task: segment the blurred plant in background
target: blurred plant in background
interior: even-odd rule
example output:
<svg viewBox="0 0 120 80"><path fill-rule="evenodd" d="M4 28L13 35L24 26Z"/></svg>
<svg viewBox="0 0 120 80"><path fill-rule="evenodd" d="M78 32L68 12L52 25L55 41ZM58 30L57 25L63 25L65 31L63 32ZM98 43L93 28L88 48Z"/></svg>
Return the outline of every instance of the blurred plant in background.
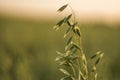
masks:
<svg viewBox="0 0 120 80"><path fill-rule="evenodd" d="M53 53L57 50L60 51L65 49L63 47L65 43L63 38L62 37L65 30L63 26L63 30L59 31L57 33L49 27L54 25L55 21L47 21L49 20L34 22L36 21L21 20L17 19L7 18L0 17L0 80L59 80L62 76L58 69L59 67L55 61L53 59L58 55ZM82 37L83 47L84 53L87 53L87 57L93 54L90 54L100 50L104 52L105 54L103 59L101 63L99 64L98 69L98 74L100 74L98 77L102 80L119 80L120 71L119 66L120 68L120 64L118 63L120 54L120 41L119 43L120 38L119 33L120 35L120 29L119 24L109 25L102 23L79 23L82 25L81 28Z"/></svg>

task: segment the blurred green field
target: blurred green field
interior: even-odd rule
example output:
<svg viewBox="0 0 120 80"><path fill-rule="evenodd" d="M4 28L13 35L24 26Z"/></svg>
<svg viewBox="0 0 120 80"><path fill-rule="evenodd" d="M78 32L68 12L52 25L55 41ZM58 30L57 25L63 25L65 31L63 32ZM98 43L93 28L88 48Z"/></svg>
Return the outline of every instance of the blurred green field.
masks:
<svg viewBox="0 0 120 80"><path fill-rule="evenodd" d="M58 69L59 69L58 63L54 61L54 60L57 55L55 52L57 50L62 51L65 42L63 37L64 31L60 30L61 31L55 32L52 28L52 26L57 22L55 21L46 21L48 20L32 21L20 20L14 19L0 18L0 80L59 80L62 75L61 74ZM104 57L100 64L98 66L99 80L120 80L120 65L119 61L120 53L120 24L109 25L102 23L81 23L81 26L83 46L84 51L87 55L91 55L97 51L101 51L105 53Z"/></svg>

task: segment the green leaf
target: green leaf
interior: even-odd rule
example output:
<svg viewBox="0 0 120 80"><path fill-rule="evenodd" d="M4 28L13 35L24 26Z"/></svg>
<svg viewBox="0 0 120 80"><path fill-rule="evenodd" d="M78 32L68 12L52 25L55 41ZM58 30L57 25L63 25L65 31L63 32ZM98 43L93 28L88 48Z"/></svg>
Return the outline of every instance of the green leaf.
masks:
<svg viewBox="0 0 120 80"><path fill-rule="evenodd" d="M57 31L58 29L59 31L60 26L62 26L64 24L66 17L65 18L59 21L53 28L54 29Z"/></svg>
<svg viewBox="0 0 120 80"><path fill-rule="evenodd" d="M72 14L68 15L65 21L65 22L69 21L69 20L72 16Z"/></svg>
<svg viewBox="0 0 120 80"><path fill-rule="evenodd" d="M102 52L97 60L96 59L95 65L97 65L103 56L103 54Z"/></svg>
<svg viewBox="0 0 120 80"><path fill-rule="evenodd" d="M67 22L68 26L72 27L71 23L68 21Z"/></svg>
<svg viewBox="0 0 120 80"><path fill-rule="evenodd" d="M78 28L77 27L76 32L79 36L80 38L80 32Z"/></svg>
<svg viewBox="0 0 120 80"><path fill-rule="evenodd" d="M61 26L64 22L66 18L65 18L61 20L55 25Z"/></svg>
<svg viewBox="0 0 120 80"><path fill-rule="evenodd" d="M79 50L77 49L76 49L72 52L75 53Z"/></svg>
<svg viewBox="0 0 120 80"><path fill-rule="evenodd" d="M64 59L64 54L58 51L55 52L60 56L56 57L55 61L59 61Z"/></svg>
<svg viewBox="0 0 120 80"><path fill-rule="evenodd" d="M100 57L96 60L95 65L97 65L99 63L100 59Z"/></svg>
<svg viewBox="0 0 120 80"><path fill-rule="evenodd" d="M65 52L69 50L70 50L71 45L69 44L70 45L66 45L65 48Z"/></svg>
<svg viewBox="0 0 120 80"><path fill-rule="evenodd" d="M64 57L64 54L58 51L55 52L59 55L59 56Z"/></svg>
<svg viewBox="0 0 120 80"><path fill-rule="evenodd" d="M102 58L104 54L105 53L101 53L100 56L100 58Z"/></svg>
<svg viewBox="0 0 120 80"><path fill-rule="evenodd" d="M85 77L81 71L79 71L79 75L81 76L78 76L82 78L82 80L85 80Z"/></svg>
<svg viewBox="0 0 120 80"><path fill-rule="evenodd" d="M58 61L62 58L58 57L54 60L57 61Z"/></svg>
<svg viewBox="0 0 120 80"><path fill-rule="evenodd" d="M73 24L74 28L78 23L79 22L76 22Z"/></svg>
<svg viewBox="0 0 120 80"><path fill-rule="evenodd" d="M75 35L77 34L75 29L73 27L73 31Z"/></svg>
<svg viewBox="0 0 120 80"><path fill-rule="evenodd" d="M64 5L57 10L60 12L61 12L69 5L67 4L65 5Z"/></svg>
<svg viewBox="0 0 120 80"><path fill-rule="evenodd" d="M65 52L68 50L69 46L68 44L66 47L65 45Z"/></svg>
<svg viewBox="0 0 120 80"><path fill-rule="evenodd" d="M73 29L72 29L75 35L77 34L76 29L77 22L76 22L72 25Z"/></svg>
<svg viewBox="0 0 120 80"><path fill-rule="evenodd" d="M64 54L58 51L55 52L59 55L63 55Z"/></svg>
<svg viewBox="0 0 120 80"><path fill-rule="evenodd" d="M56 57L55 61L63 61L64 60L64 56L60 56Z"/></svg>
<svg viewBox="0 0 120 80"><path fill-rule="evenodd" d="M74 47L73 45L72 45L69 50L71 51Z"/></svg>
<svg viewBox="0 0 120 80"><path fill-rule="evenodd" d="M56 31L59 30L59 27L60 26L56 25L52 28L55 29Z"/></svg>
<svg viewBox="0 0 120 80"><path fill-rule="evenodd" d="M66 57L70 55L72 53L69 51L70 50L66 51L65 56Z"/></svg>
<svg viewBox="0 0 120 80"><path fill-rule="evenodd" d="M73 36L72 36L68 39L67 44L68 45L71 43Z"/></svg>
<svg viewBox="0 0 120 80"><path fill-rule="evenodd" d="M65 60L63 61L61 61L59 65L63 65L67 63L66 62Z"/></svg>
<svg viewBox="0 0 120 80"><path fill-rule="evenodd" d="M65 34L64 33L64 38L69 34L72 29L72 27L69 27Z"/></svg>
<svg viewBox="0 0 120 80"><path fill-rule="evenodd" d="M72 43L74 47L80 50L80 48L77 44L73 43Z"/></svg>
<svg viewBox="0 0 120 80"><path fill-rule="evenodd" d="M70 75L70 73L66 70L61 68L60 70L63 74L68 75Z"/></svg>
<svg viewBox="0 0 120 80"><path fill-rule="evenodd" d="M93 59L101 53L99 50L97 53L95 53L92 57L91 55L91 59Z"/></svg>
<svg viewBox="0 0 120 80"><path fill-rule="evenodd" d="M74 33L80 37L81 36L80 31L78 26L74 26L74 30L73 28Z"/></svg>

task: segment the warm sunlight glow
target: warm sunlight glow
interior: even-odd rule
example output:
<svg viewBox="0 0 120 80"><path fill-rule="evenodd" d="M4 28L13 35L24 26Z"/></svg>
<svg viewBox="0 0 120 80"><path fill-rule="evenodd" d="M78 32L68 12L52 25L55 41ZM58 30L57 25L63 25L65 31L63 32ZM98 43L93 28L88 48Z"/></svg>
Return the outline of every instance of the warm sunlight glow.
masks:
<svg viewBox="0 0 120 80"><path fill-rule="evenodd" d="M20 1L16 0L0 0L0 14L18 15L22 15L32 17L40 17L42 16L46 17L47 14L47 17L52 17L50 16L56 14L56 10L62 5L68 2L69 2L75 11L76 13L76 15L80 16L82 18L97 18L95 17L103 19L105 18L110 19L114 19L119 20L120 18L120 0L18 0Z"/></svg>

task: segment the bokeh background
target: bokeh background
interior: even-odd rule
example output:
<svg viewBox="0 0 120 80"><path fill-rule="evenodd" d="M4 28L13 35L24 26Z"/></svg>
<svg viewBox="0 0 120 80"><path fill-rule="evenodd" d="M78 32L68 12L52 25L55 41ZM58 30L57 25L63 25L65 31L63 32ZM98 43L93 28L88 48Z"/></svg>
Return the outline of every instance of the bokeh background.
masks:
<svg viewBox="0 0 120 80"><path fill-rule="evenodd" d="M62 51L65 42L63 37L64 31L65 30L61 30L57 32L55 32L52 28L57 21L67 14L71 12L66 10L65 13L66 14L62 13L61 14L55 11L59 8L59 7L68 2L70 2L70 3L74 10L76 15L76 19L77 19L80 25L82 33L83 50L87 55L91 55L97 51L101 51L105 53L105 54L102 61L101 62L98 66L99 80L120 80L120 61L119 63L120 57L120 4L119 6L120 2L119 0L99 0L101 1L95 0L60 0L25 0L0 0L0 80L59 80L63 75L59 71L59 67L60 67L56 61L55 63L55 59L57 55L55 50Z"/></svg>

